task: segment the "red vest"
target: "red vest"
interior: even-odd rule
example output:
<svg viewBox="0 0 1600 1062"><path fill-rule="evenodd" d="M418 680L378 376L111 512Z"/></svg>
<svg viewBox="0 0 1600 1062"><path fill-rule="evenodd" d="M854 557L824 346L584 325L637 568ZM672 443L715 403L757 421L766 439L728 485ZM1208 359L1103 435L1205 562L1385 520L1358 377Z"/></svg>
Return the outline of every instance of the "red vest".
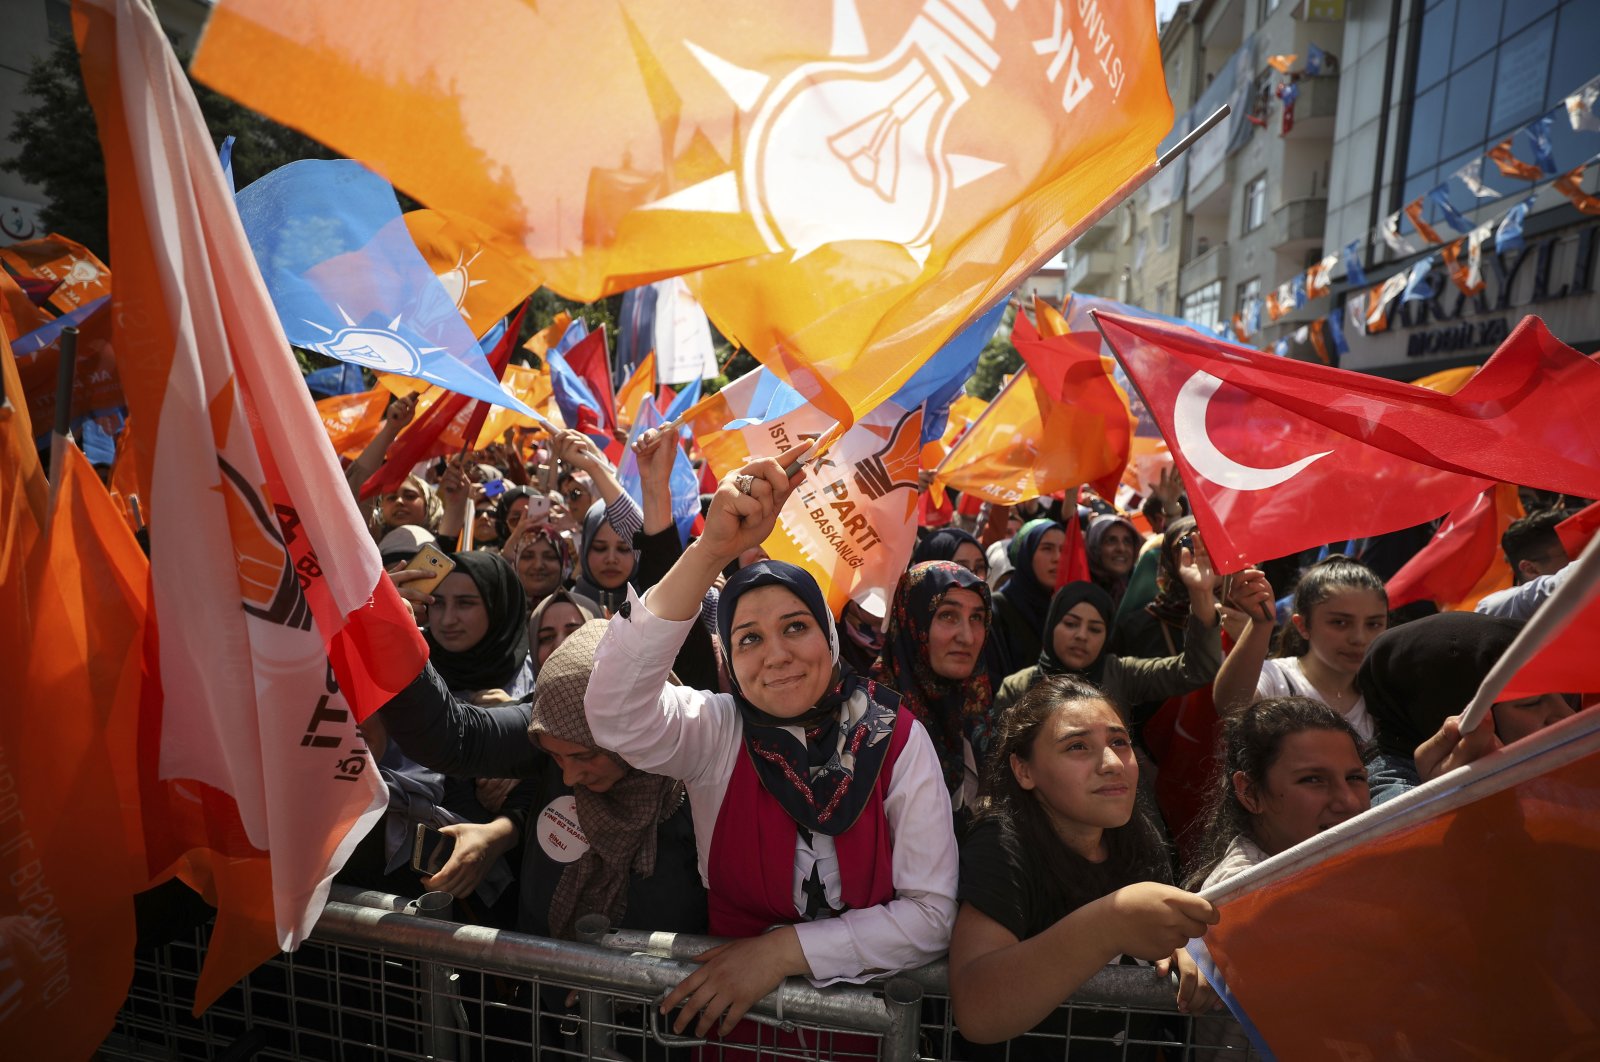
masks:
<svg viewBox="0 0 1600 1062"><path fill-rule="evenodd" d="M741 938L756 936L774 925L798 923L801 919L794 902L793 877L798 825L763 787L746 745L734 768L715 824L708 861L709 931L716 936ZM913 716L903 707L896 712L889 748L873 791L854 824L834 838L840 872L842 901L849 910L879 906L895 897L892 869L892 834L884 806L896 761L910 733Z"/></svg>

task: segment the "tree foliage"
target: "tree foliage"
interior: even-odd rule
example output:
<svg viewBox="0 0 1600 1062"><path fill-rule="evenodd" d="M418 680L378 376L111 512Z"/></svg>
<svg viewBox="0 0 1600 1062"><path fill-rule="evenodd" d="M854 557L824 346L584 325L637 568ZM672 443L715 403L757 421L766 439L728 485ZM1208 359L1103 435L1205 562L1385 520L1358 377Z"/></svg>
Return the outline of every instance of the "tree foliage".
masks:
<svg viewBox="0 0 1600 1062"><path fill-rule="evenodd" d="M1006 375L1014 373L1022 366L1022 359L1010 340L1011 327L1017 311L1014 305L1007 309L995 334L985 346L978 360L976 369L966 388L969 393L986 401L992 400L999 391Z"/></svg>
<svg viewBox="0 0 1600 1062"><path fill-rule="evenodd" d="M0 163L0 167L42 188L47 199L40 218L49 230L78 241L110 264L107 234L107 197L105 173L93 112L86 95L74 42L65 36L35 62L28 75L27 90L34 106L17 112L9 137L16 154ZM215 147L229 134L237 137L232 159L237 184L241 187L276 168L298 159L339 157L330 149L190 80Z"/></svg>

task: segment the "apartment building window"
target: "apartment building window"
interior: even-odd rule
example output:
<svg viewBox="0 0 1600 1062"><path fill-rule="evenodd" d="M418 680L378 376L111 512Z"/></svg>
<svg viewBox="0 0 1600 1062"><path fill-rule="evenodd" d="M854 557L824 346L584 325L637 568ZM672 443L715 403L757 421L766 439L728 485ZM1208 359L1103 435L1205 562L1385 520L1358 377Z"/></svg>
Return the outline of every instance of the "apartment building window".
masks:
<svg viewBox="0 0 1600 1062"><path fill-rule="evenodd" d="M1248 233L1260 228L1265 222L1267 177L1263 175L1247 183L1244 190L1243 225L1242 232Z"/></svg>
<svg viewBox="0 0 1600 1062"><path fill-rule="evenodd" d="M1234 306L1235 312L1244 312L1251 300L1260 297L1260 278L1256 277L1238 285L1236 292L1236 298Z"/></svg>
<svg viewBox="0 0 1600 1062"><path fill-rule="evenodd" d="M1161 211L1156 215L1155 224L1157 235L1157 245L1159 249L1166 250L1171 246L1172 212L1170 207Z"/></svg>
<svg viewBox="0 0 1600 1062"><path fill-rule="evenodd" d="M1181 316L1192 323L1208 328L1214 329L1221 323L1221 301L1222 282L1218 279L1182 297Z"/></svg>
<svg viewBox="0 0 1600 1062"><path fill-rule="evenodd" d="M1155 294L1155 302L1151 309L1158 313L1167 313L1170 305L1171 288L1169 284L1163 283L1157 286Z"/></svg>
<svg viewBox="0 0 1600 1062"><path fill-rule="evenodd" d="M1588 0L1429 0L1414 32L1418 40L1416 63L1410 73L1412 104L1400 202L1408 202L1445 181L1462 165L1558 103L1594 74L1593 43L1600 32L1600 5ZM1558 120L1553 131L1558 165L1590 154L1567 124ZM1477 201L1461 188L1451 196L1458 209L1471 209ZM1525 153L1525 141L1514 148Z"/></svg>

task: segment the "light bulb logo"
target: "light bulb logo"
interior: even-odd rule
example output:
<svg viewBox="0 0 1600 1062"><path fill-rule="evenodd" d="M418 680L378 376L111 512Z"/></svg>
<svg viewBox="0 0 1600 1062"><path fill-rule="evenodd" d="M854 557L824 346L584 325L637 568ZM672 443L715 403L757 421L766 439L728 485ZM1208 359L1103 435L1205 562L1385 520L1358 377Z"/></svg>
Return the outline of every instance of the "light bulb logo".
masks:
<svg viewBox="0 0 1600 1062"><path fill-rule="evenodd" d="M905 413L893 428L884 447L867 459L857 463L854 479L859 489L871 499L876 500L894 490L908 487L914 489L919 487L921 439L920 408Z"/></svg>
<svg viewBox="0 0 1600 1062"><path fill-rule="evenodd" d="M974 90L988 85L999 65L993 18L972 20L956 14L948 0L927 0L897 43L879 58L869 58L852 0L835 0L835 44L831 58L802 64L774 83L765 73L743 69L686 41L687 48L751 118L738 175L720 175L653 202L647 209L747 212L770 251L794 250L797 258L833 241L878 240L899 245L920 265L925 261L953 190L1002 168L999 162L948 152L944 140L953 120Z"/></svg>
<svg viewBox="0 0 1600 1062"><path fill-rule="evenodd" d="M444 351L444 347L418 347L396 331L402 322L398 315L383 328L358 326L341 307L339 311L346 325L336 331L309 319L306 323L329 335L329 339L310 345L313 349L342 361L378 371L412 376L421 375L424 355Z"/></svg>

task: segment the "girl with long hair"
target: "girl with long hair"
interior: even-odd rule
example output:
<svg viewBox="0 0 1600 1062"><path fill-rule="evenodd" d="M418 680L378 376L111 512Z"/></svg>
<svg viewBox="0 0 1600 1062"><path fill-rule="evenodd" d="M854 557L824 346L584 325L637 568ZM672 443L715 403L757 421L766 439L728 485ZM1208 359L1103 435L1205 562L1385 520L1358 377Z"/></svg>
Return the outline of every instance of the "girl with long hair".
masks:
<svg viewBox="0 0 1600 1062"><path fill-rule="evenodd" d="M1267 697L1301 696L1319 700L1344 716L1364 742L1373 738L1374 726L1355 678L1373 641L1389 627L1388 597L1381 579L1369 567L1337 553L1308 568L1297 585L1289 624L1283 631L1279 655L1267 659L1276 618L1270 592L1243 597L1235 593L1234 600L1249 618L1246 629L1221 666L1214 685L1214 701L1220 716ZM1251 569L1244 574L1253 581L1265 581L1260 572Z"/></svg>
<svg viewBox="0 0 1600 1062"><path fill-rule="evenodd" d="M1179 1008L1188 1011L1208 1010L1215 999L1183 947L1219 918L1209 902L1171 886L1168 856L1155 823L1136 798L1139 770L1127 724L1116 706L1097 688L1073 676L1054 676L1035 684L1001 719L987 769L987 795L962 846L959 912L949 954L950 993L957 1027L968 1040L986 1044L1017 1037L1043 1023L1062 1002L1102 967L1124 956L1155 961L1162 975L1175 966L1180 975ZM1041 1042L1053 1057L1060 1057L1060 1042Z"/></svg>

